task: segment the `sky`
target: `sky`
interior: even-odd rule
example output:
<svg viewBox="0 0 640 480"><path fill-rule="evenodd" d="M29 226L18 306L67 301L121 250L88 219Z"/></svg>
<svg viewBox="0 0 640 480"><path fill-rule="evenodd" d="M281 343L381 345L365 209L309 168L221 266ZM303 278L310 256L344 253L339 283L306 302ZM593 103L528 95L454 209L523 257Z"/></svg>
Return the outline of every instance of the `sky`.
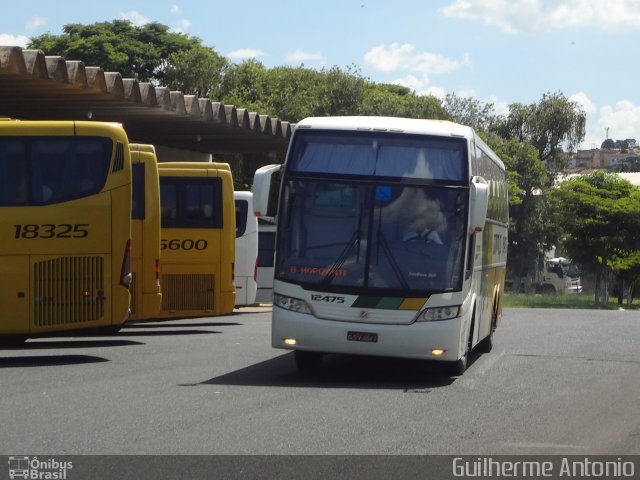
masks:
<svg viewBox="0 0 640 480"><path fill-rule="evenodd" d="M418 94L432 94L442 98L448 93L493 103L496 113L505 113L510 103L538 103L544 94L560 92L580 105L587 114L586 137L580 149L598 148L607 136L613 140L635 138L640 144L640 52L640 0L357 0L238 1L200 0L111 0L102 2L31 0L21 8L5 8L0 18L0 45L25 46L30 38L44 33L61 34L64 25L72 23L88 24L126 18L138 26L153 20L167 25L174 31L198 37L208 46L237 63L253 57L268 67L302 65L315 69L356 66L364 77L374 82L394 83L409 87Z"/></svg>

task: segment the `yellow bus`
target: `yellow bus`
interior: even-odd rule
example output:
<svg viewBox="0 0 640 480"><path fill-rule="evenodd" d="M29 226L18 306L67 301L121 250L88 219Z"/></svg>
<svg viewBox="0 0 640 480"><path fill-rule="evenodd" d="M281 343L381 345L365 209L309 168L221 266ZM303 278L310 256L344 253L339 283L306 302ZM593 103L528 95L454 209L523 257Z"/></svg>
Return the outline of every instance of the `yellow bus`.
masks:
<svg viewBox="0 0 640 480"><path fill-rule="evenodd" d="M161 218L162 305L160 318L174 318L219 315L232 312L235 304L235 289L233 279L235 248L235 210L233 182L229 165L221 163L187 162L158 163L160 184Z"/></svg>
<svg viewBox="0 0 640 480"><path fill-rule="evenodd" d="M161 305L160 270L160 206L158 168L154 145L130 144L132 168L132 197L131 230L132 237L131 260L132 281L131 290L131 310L130 321L155 318L159 314Z"/></svg>
<svg viewBox="0 0 640 480"><path fill-rule="evenodd" d="M126 319L129 311L130 261L131 165L127 135L120 124L82 121L28 121L0 120L0 233L0 343L12 343L46 333L97 327L119 328Z"/></svg>

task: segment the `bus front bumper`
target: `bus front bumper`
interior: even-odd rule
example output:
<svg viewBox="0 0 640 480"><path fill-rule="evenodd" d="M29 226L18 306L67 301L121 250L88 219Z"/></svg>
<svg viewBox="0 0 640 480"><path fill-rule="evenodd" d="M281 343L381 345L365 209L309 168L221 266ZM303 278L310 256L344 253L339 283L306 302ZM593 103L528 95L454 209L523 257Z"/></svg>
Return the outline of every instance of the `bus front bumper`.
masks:
<svg viewBox="0 0 640 480"><path fill-rule="evenodd" d="M431 322L415 322L411 324L380 324L349 322L321 319L312 315L296 313L274 306L272 321L272 346L275 348L321 352L422 359L454 361L460 357L460 340L461 318ZM434 350L445 350L441 355L433 354Z"/></svg>

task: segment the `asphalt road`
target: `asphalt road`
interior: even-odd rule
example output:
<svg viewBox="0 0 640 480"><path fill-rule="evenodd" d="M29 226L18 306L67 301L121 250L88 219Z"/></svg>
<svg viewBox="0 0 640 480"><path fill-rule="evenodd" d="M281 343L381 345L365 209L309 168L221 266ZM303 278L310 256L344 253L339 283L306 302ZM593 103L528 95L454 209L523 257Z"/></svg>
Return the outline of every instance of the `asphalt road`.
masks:
<svg viewBox="0 0 640 480"><path fill-rule="evenodd" d="M291 353L270 348L270 310L247 308L228 316L131 325L116 335L101 337L66 337L29 340L21 349L0 348L0 454L33 453L53 455L88 454L443 454L467 455L494 454L640 454L640 312L600 311L507 309L490 354L474 355L463 377L447 377L440 366L424 362L329 355L320 373L309 376L297 373Z"/></svg>

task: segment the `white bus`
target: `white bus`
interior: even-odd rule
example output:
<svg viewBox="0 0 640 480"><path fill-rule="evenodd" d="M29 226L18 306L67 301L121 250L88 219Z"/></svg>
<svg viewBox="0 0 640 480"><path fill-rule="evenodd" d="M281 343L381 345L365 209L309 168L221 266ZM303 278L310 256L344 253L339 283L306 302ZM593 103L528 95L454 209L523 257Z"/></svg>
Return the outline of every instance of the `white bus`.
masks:
<svg viewBox="0 0 640 480"><path fill-rule="evenodd" d="M273 296L274 263L275 251L276 225L268 221L259 219L258 232L258 257L257 280L257 290L256 301L260 303L265 303L272 302Z"/></svg>
<svg viewBox="0 0 640 480"><path fill-rule="evenodd" d="M256 302L257 283L258 233L258 220L254 214L253 201L253 194L248 191L234 191L236 219L236 242L234 272L234 283L236 291L236 306L251 305Z"/></svg>
<svg viewBox="0 0 640 480"><path fill-rule="evenodd" d="M447 362L454 376L465 372L469 352L476 346L488 352L493 344L493 333L501 317L506 262L508 207L504 164L470 128L444 121L375 117L307 118L296 125L282 173L278 205L272 326L272 347L295 350L296 365L302 370L318 368L325 352L438 360ZM254 208L266 213L270 187L268 175L254 177Z"/></svg>

